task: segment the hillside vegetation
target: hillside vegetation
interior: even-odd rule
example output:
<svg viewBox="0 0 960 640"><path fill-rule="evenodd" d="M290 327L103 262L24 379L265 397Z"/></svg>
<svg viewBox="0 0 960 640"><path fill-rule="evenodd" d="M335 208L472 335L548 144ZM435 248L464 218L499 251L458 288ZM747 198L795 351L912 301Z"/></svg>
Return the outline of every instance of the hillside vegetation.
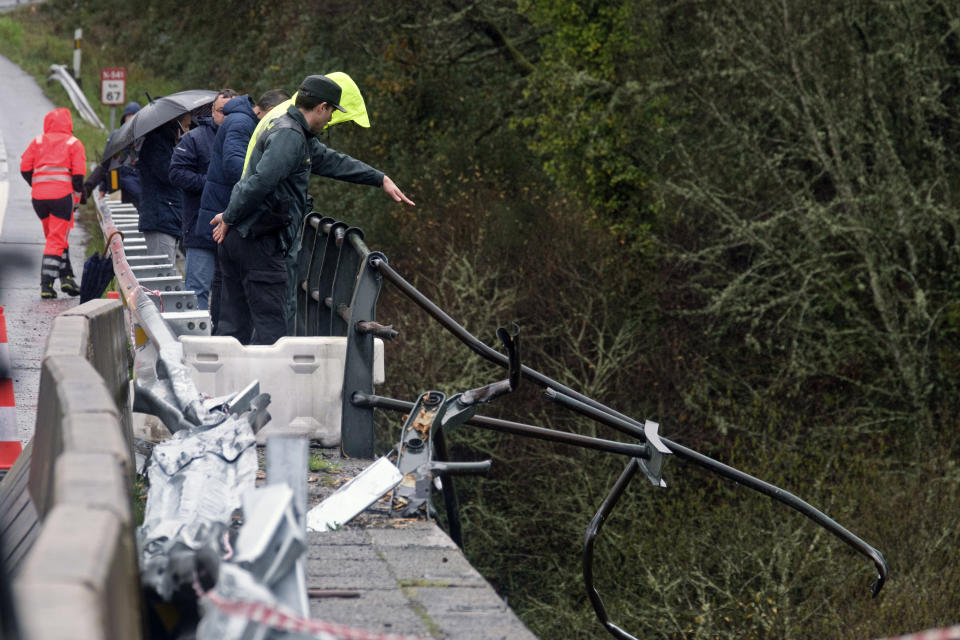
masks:
<svg viewBox="0 0 960 640"><path fill-rule="evenodd" d="M367 243L477 336L493 344L496 326L520 324L524 363L637 419L657 420L664 435L783 487L819 507L884 553L892 578L879 597L870 599L871 564L806 519L761 496L672 459L665 468L666 490L636 479L599 539L596 574L613 620L639 638L823 640L864 640L960 622L960 482L957 391L960 380L960 160L960 18L953 4L931 0L779 0L775 2L611 0L369 0L316 3L241 0L224 5L53 1L8 15L21 28L69 40L78 25L98 61L166 82L156 92L188 88L293 89L306 74L346 70L363 89L373 127L341 125L324 134L325 142L386 171L419 205L396 207L375 190L315 180L316 209L365 229ZM467 553L539 638L605 638L585 595L579 562L584 529L627 460L464 427L451 436L459 457L495 459L490 477L460 481ZM388 346L388 383L378 392L410 400L427 388L455 392L502 377L385 285L377 317L400 328L399 342ZM529 383L485 412L520 421L621 440L624 436L549 405ZM381 442L399 438L399 416L383 416Z"/></svg>

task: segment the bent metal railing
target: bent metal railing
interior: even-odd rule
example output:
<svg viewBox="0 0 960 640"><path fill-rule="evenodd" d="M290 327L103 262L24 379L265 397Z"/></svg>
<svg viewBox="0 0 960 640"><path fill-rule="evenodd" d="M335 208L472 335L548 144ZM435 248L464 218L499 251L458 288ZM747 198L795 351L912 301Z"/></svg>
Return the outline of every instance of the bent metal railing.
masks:
<svg viewBox="0 0 960 640"><path fill-rule="evenodd" d="M630 461L588 527L584 541L583 570L587 593L602 625L617 639L634 639L610 620L593 582L593 544L607 518L637 470L642 471L654 486L666 486L661 477L666 455L674 455L759 492L797 510L871 560L878 572L871 591L878 594L889 574L881 553L813 506L790 493L658 435L658 424L648 421L643 424L520 363L515 332L498 331L508 352L506 356L477 339L393 269L383 254L367 248L361 230L314 212L307 216L301 230L296 279L295 335L346 337L341 426L342 450L351 457L374 458L374 407L409 413L408 425L434 435L426 449L418 434L404 428L405 438L397 449L398 457L415 449L424 453L412 456L419 482L425 472L440 477L452 536L461 544L452 474L481 472L489 463L454 463L447 460L442 429L464 424L626 456ZM376 322L376 303L384 278L473 351L487 359L511 370L509 379L447 398L438 392L425 392L416 403L373 395L374 337L392 340L399 334L390 327ZM155 367L138 368L137 394L150 401L151 408L173 431L216 424L224 419L221 412L207 410L184 367L180 344L159 313L156 304L137 283L123 255L122 241L107 213L102 221L122 295L157 350ZM629 444L475 415L476 405L513 390L522 378L544 388L548 400L618 431L636 442ZM416 424L415 407L432 425ZM407 496L415 503L423 503L423 495ZM429 491L432 482L419 483Z"/></svg>
<svg viewBox="0 0 960 640"><path fill-rule="evenodd" d="M619 640L634 640L632 636L610 620L593 582L593 549L596 536L637 470L643 471L653 486L666 486L661 477L666 455L674 455L771 498L799 512L869 559L878 571L870 591L876 596L889 576L883 554L818 509L789 492L658 435L658 424L647 421L643 424L536 371L495 350L476 338L393 269L384 254L367 249L361 230L314 212L307 217L301 231L302 249L298 257L296 335L338 335L347 337L347 359L344 374L342 436L345 454L373 458L373 408L404 412L413 415L434 394L441 398L442 394L427 391L417 403L374 395L372 373L374 336L390 340L398 336L392 327L375 323L375 305L384 278L469 348L491 362L513 369L511 381L518 375L545 389L546 398L562 407L614 429L634 440L639 444L619 442L474 415L475 405L457 423L627 456L630 460L587 529L583 553L583 570L587 594L603 627ZM446 456L442 435L446 405L433 412L436 443L431 464L441 478L451 533L458 545L461 541L451 474L443 472ZM403 440L397 450L405 449Z"/></svg>

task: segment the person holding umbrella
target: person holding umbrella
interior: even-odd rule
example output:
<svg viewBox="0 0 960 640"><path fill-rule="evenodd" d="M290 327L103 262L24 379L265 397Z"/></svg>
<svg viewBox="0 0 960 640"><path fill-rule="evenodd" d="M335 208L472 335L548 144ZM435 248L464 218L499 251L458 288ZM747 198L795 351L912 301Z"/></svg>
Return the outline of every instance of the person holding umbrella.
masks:
<svg viewBox="0 0 960 640"><path fill-rule="evenodd" d="M98 186L105 193L113 192L119 188L121 193L121 202L133 204L138 209L140 205L140 186L139 173L130 155L128 151L121 161L104 155L102 161L91 172L83 186L83 195L87 199ZM120 127L142 108L136 101L130 101L125 107L120 119ZM111 132L104 149L109 149L120 129L118 128Z"/></svg>
<svg viewBox="0 0 960 640"><path fill-rule="evenodd" d="M149 253L166 255L171 263L175 264L177 241L181 235L180 192L169 181L170 158L180 136L190 127L190 112L210 104L217 98L217 92L209 90L187 90L153 100L132 116L111 138L104 151L105 161L119 156L126 150L142 143L136 159L140 173L141 191L139 230L143 232Z"/></svg>
<svg viewBox="0 0 960 640"><path fill-rule="evenodd" d="M62 291L72 296L80 295L80 290L75 280L69 258L68 234L74 223L74 210L80 199L86 167L85 147L72 133L72 118L69 109L58 107L44 117L44 132L32 140L21 157L20 172L30 186L33 206L44 227L45 242L41 267L41 298L50 299L57 297L53 282L59 276Z"/></svg>

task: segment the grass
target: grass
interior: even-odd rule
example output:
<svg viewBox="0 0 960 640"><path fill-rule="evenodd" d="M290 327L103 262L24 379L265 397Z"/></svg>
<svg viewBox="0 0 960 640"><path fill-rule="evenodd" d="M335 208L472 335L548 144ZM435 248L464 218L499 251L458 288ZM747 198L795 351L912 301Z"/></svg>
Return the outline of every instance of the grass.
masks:
<svg viewBox="0 0 960 640"><path fill-rule="evenodd" d="M146 505L146 498L149 487L148 480L144 477L137 476L134 481L132 490L133 506L133 522L135 527L142 525L144 517Z"/></svg>
<svg viewBox="0 0 960 640"><path fill-rule="evenodd" d="M310 472L340 473L343 464L330 461L323 457L322 454L311 454L308 467Z"/></svg>

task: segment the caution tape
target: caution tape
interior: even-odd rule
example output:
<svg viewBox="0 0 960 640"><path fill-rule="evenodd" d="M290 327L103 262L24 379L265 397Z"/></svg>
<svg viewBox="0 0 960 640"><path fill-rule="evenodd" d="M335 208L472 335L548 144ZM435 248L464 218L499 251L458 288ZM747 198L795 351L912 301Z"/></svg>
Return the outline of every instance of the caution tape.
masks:
<svg viewBox="0 0 960 640"><path fill-rule="evenodd" d="M11 360L9 352L4 308L0 305L0 441L15 441L19 444L18 435L17 416L16 412Z"/></svg>
<svg viewBox="0 0 960 640"><path fill-rule="evenodd" d="M301 617L291 611L257 602L229 600L220 596L213 591L209 591L203 596L220 611L226 615L239 617L271 628L290 632L311 634L322 640L424 640L418 637L393 634L379 634L332 623Z"/></svg>
<svg viewBox="0 0 960 640"><path fill-rule="evenodd" d="M895 637L885 638L880 640L960 640L960 624L949 628L935 629L928 630L912 634Z"/></svg>

